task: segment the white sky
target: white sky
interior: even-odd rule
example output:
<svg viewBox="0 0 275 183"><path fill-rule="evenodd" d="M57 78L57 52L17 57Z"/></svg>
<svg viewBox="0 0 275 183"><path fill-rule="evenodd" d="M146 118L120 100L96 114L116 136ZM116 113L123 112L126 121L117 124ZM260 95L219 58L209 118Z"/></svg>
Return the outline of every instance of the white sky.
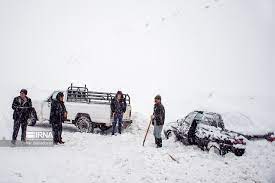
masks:
<svg viewBox="0 0 275 183"><path fill-rule="evenodd" d="M157 94L162 94L165 102L172 109L173 103L177 106L184 101L184 96L191 96L201 92L209 93L214 91L229 95L266 96L275 96L274 83L275 74L274 53L274 6L271 0L146 0L85 0L50 0L46 1L38 0L0 0L0 86L11 87L16 91L23 87L27 88L56 89L67 87L71 81L86 83L91 90L114 91L120 89L131 94L136 110L147 113L151 112L153 97Z"/></svg>

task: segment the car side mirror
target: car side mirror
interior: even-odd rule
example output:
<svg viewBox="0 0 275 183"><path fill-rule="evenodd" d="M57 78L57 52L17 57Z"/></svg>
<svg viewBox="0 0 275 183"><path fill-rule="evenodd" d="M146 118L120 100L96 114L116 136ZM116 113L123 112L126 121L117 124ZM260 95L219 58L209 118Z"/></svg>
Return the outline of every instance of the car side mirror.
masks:
<svg viewBox="0 0 275 183"><path fill-rule="evenodd" d="M48 100L48 107L51 107L51 102L52 101Z"/></svg>

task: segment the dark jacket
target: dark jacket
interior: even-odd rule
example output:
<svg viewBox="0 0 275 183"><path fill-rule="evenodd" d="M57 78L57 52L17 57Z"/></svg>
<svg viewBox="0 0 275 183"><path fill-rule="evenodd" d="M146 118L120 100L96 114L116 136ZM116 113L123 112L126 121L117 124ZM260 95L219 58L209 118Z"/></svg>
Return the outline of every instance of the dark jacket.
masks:
<svg viewBox="0 0 275 183"><path fill-rule="evenodd" d="M126 109L127 105L125 100L123 97L119 102L115 97L113 100L112 98L111 105L111 109L112 113L116 113L116 115L121 115L126 112Z"/></svg>
<svg viewBox="0 0 275 183"><path fill-rule="evenodd" d="M165 119L165 109L163 105L161 104L155 104L154 107L154 111L153 115L154 115L153 125L164 125Z"/></svg>
<svg viewBox="0 0 275 183"><path fill-rule="evenodd" d="M66 108L63 101L56 100L52 100L51 106L50 119L50 123L53 124L58 124L62 123L66 120L64 115L66 111Z"/></svg>
<svg viewBox="0 0 275 183"><path fill-rule="evenodd" d="M12 109L14 110L13 117L14 120L20 120L22 122L27 121L27 120L30 116L30 115L32 108L32 103L31 99L27 97L26 103L20 96L16 97L15 97L12 104Z"/></svg>

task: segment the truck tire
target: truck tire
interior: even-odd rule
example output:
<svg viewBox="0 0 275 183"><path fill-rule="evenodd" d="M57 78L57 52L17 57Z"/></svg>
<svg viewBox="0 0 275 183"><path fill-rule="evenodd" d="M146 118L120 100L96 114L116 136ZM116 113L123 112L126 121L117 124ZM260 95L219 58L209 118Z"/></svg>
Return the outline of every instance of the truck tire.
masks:
<svg viewBox="0 0 275 183"><path fill-rule="evenodd" d="M82 132L87 133L92 133L94 132L94 128L95 124L87 117L86 116L82 116L78 118L76 122L76 125L80 131L80 132L84 133Z"/></svg>

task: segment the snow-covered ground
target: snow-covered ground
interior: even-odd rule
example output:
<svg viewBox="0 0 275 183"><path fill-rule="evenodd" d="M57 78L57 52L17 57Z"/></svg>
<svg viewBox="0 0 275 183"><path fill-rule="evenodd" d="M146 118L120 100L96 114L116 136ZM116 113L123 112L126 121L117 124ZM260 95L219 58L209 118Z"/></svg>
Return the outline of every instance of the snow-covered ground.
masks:
<svg viewBox="0 0 275 183"><path fill-rule="evenodd" d="M224 157L202 151L198 148L194 146L187 147L171 139L163 141L164 147L161 149L155 149L151 130L144 148L142 143L147 122L142 116L136 114L133 126L125 131L122 135L115 136L96 134L89 134L77 132L76 128L70 125L65 125L63 138L66 142L65 145L50 147L4 147L0 148L1 159L0 174L0 183L7 183L23 182L34 183L87 182L115 182L119 183L128 182L141 182L145 183L164 182L172 183L178 182L274 182L275 158L275 143L270 143L266 141L250 142L247 145L247 152L241 157L237 157L232 154L228 154ZM50 126L46 124L39 124L35 127L28 127L29 131L46 131L51 130ZM169 155L172 155L179 163L171 159Z"/></svg>
<svg viewBox="0 0 275 183"><path fill-rule="evenodd" d="M0 0L0 7L0 138L10 139L13 125L11 105L13 98L18 95L21 88L27 88L33 101L46 99L52 91L66 88L72 82L86 83L90 90L115 92L121 90L130 94L135 117L133 126L120 136L79 133L76 128L70 125L65 125L64 130L65 145L50 147L0 147L0 183L10 183L25 182L29 183L92 182L139 182L143 183L167 182L171 183L180 182L275 182L275 144L264 141L248 142L246 152L241 158L230 154L222 157L202 151L196 147L187 147L170 139L163 142L164 146L161 150L154 147L151 129L145 148L141 146L149 116L152 112L153 97L161 93L166 111L167 123L183 117L193 110L201 109L221 113L227 129L250 134L255 134L275 131L274 108L275 99L274 80L275 76L274 47L274 0L116 0L38 0L32 1ZM39 124L34 127L29 127L28 131L48 131L52 129L46 124ZM179 163L172 160L168 154L176 158Z"/></svg>

